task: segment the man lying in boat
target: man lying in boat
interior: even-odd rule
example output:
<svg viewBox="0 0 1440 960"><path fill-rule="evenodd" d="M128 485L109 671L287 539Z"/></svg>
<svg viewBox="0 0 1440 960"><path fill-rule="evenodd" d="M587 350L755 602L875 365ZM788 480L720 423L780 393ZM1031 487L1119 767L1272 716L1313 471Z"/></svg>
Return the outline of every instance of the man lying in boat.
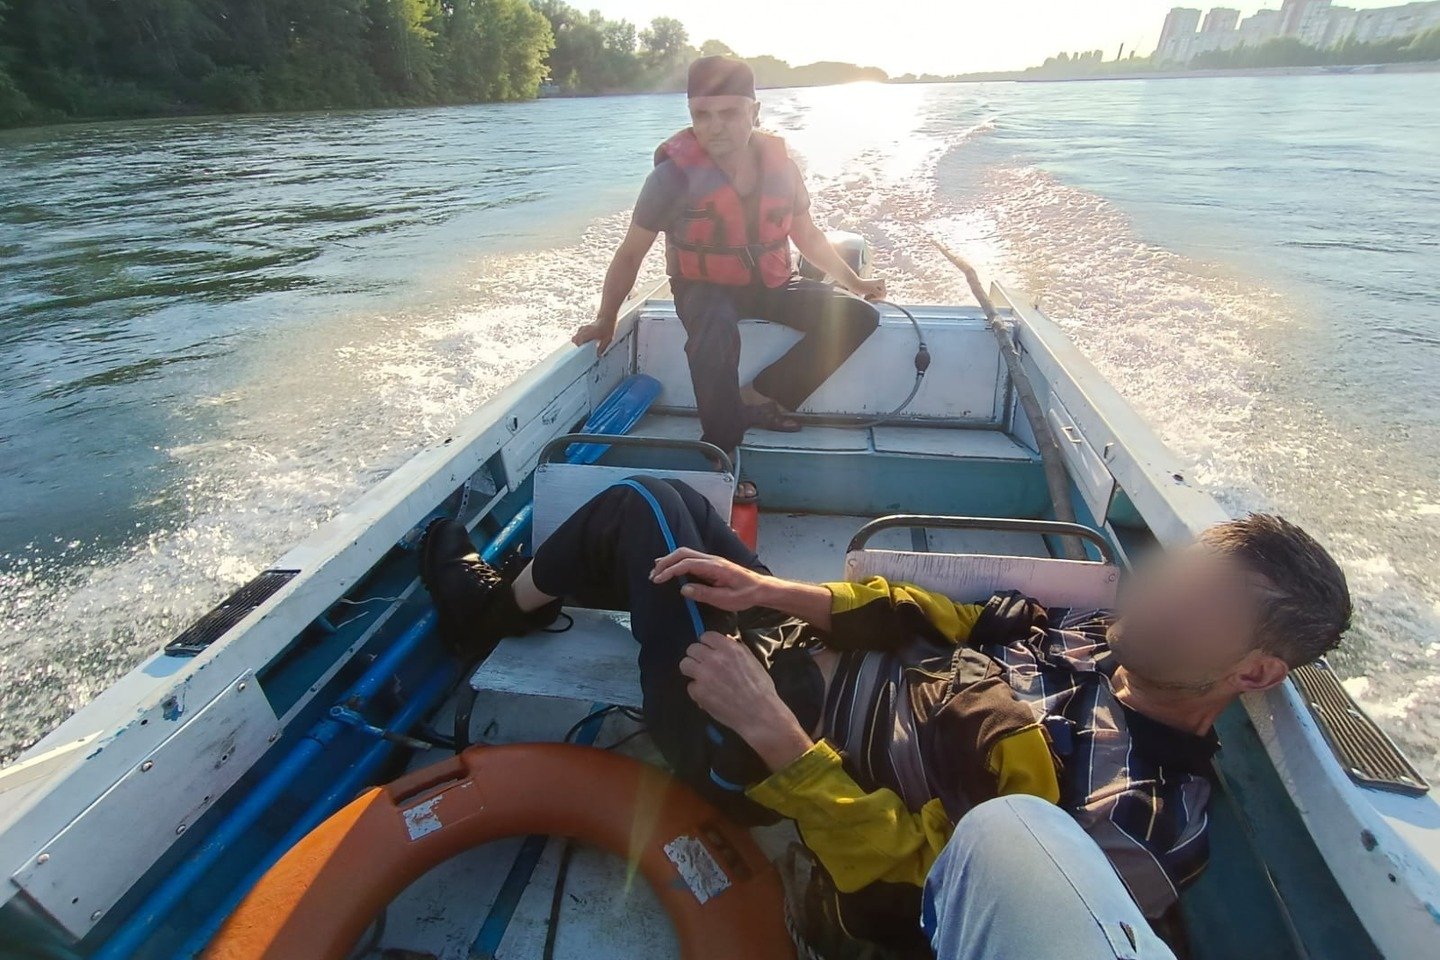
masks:
<svg viewBox="0 0 1440 960"><path fill-rule="evenodd" d="M602 492L562 525L513 579L482 563L462 525L439 520L425 534L422 572L450 644L470 657L555 619L563 596L588 606L629 610L637 641L645 720L656 744L679 777L735 817L753 823L789 816L839 888L848 930L899 943L916 933L920 886L959 818L986 798L1021 793L1042 797L1067 809L1107 854L1136 901L1150 918L1161 915L1205 865L1214 721L1240 693L1264 690L1337 645L1352 613L1344 575L1324 549L1298 527L1263 513L1214 526L1191 547L1169 553L1134 576L1117 612L1051 609L1013 593L970 604L885 579L816 585L775 578L696 491L679 482L637 476Z"/></svg>
<svg viewBox="0 0 1440 960"><path fill-rule="evenodd" d="M862 298L884 297L884 281L858 277L810 217L810 199L801 175L782 138L756 129L759 112L753 72L743 61L713 55L696 60L689 68L687 90L691 124L657 148L653 168L636 202L631 224L606 273L597 318L574 334L576 345L594 341L603 352L613 337L621 304L633 288L642 262L661 231L666 234L666 258L676 312L687 334L686 350L704 440L728 452L737 448L749 426L793 433L801 428L793 413L877 328L878 312ZM739 381L740 319L755 318L790 326L805 336L743 388ZM792 241L802 254L845 289L795 275L790 248Z"/></svg>

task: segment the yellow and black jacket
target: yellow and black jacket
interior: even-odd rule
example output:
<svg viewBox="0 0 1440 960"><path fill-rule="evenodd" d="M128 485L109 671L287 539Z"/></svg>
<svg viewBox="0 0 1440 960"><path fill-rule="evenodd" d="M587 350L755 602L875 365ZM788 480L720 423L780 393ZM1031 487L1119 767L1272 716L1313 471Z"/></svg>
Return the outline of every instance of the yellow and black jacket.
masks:
<svg viewBox="0 0 1440 960"><path fill-rule="evenodd" d="M825 741L747 791L751 799L795 821L802 838L827 869L840 893L845 924L855 936L903 944L916 936L920 886L960 816L980 802L1005 794L1029 793L1058 803L1060 791L1056 765L1045 730L1030 707L1018 700L994 660L967 645L973 631L994 613L994 605L961 604L917 587L874 578L863 583L830 583L832 624L824 645L842 653L842 670L853 674L832 682L824 725L827 732L844 730L845 756Z"/></svg>

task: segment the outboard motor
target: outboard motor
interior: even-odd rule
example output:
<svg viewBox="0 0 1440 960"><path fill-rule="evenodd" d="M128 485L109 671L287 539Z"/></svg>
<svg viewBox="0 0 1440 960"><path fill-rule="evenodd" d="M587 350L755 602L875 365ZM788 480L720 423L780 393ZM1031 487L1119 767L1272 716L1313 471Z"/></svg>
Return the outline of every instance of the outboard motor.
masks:
<svg viewBox="0 0 1440 960"><path fill-rule="evenodd" d="M862 236L854 233L842 231L829 231L826 235L839 254L861 279L870 278L872 271L872 250L868 241ZM798 269L802 277L815 280L824 280L828 277L819 267L811 263L802 256L799 260Z"/></svg>

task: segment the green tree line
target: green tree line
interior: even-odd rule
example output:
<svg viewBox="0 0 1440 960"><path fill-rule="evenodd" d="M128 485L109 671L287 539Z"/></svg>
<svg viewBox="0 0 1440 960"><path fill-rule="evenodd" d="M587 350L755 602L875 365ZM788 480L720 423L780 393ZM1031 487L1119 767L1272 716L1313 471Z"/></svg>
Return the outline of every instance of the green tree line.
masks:
<svg viewBox="0 0 1440 960"><path fill-rule="evenodd" d="M1366 42L1347 39L1327 50L1307 45L1293 38L1283 38L1252 46L1241 46L1229 50L1205 52L1193 57L1188 66L1194 69L1347 65L1429 61L1440 60L1440 26L1413 36Z"/></svg>
<svg viewBox="0 0 1440 960"><path fill-rule="evenodd" d="M549 80L556 92L564 94L588 94L683 90L687 65L696 57L712 55L738 56L728 45L713 39L694 47L683 24L672 17L658 17L642 30L625 20L609 20L596 9L585 13L559 0L536 0L536 6L550 23L555 42L549 61ZM887 80L884 70L829 61L797 66L771 56L743 58L753 67L759 87L806 86L865 80Z"/></svg>
<svg viewBox="0 0 1440 960"><path fill-rule="evenodd" d="M534 97L542 80L552 39L548 23L526 0L0 0L0 125L79 117L129 116L199 111L241 111L502 100Z"/></svg>
<svg viewBox="0 0 1440 960"><path fill-rule="evenodd" d="M693 47L682 23L671 17L658 17L645 28L592 11L583 13L560 0L0 0L0 127L81 118L435 104L529 99L541 91L571 95L683 89L687 63L701 53L732 53L718 40ZM771 56L751 59L761 86L805 85L885 78L884 71L835 62L794 67Z"/></svg>

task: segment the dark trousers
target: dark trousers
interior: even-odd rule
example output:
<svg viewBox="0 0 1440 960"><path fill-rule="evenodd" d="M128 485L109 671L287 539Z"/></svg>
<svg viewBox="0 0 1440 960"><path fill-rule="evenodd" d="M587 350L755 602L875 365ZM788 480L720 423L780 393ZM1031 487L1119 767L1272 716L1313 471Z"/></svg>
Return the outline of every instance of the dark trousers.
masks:
<svg viewBox="0 0 1440 960"><path fill-rule="evenodd" d="M740 820L766 820L764 814L742 794L743 786L764 777L765 767L734 733L715 724L691 699L678 665L702 629L734 632L736 616L684 599L675 580L658 585L649 579L656 560L682 546L723 557L748 568L769 573L752 550L743 544L703 496L679 481L637 477L603 491L575 513L536 551L531 572L537 587L547 594L572 598L581 605L630 611L632 632L639 643L638 657L645 719L653 740L680 779ZM802 710L813 723L819 707Z"/></svg>
<svg viewBox="0 0 1440 960"><path fill-rule="evenodd" d="M680 279L671 281L676 311L687 332L686 350L704 439L730 453L738 446L748 425L741 402L738 369L740 354L739 320L749 318L782 324L805 334L788 352L754 377L753 388L789 410L796 410L878 327L878 312L873 305L832 285L795 276L782 287L730 286Z"/></svg>

